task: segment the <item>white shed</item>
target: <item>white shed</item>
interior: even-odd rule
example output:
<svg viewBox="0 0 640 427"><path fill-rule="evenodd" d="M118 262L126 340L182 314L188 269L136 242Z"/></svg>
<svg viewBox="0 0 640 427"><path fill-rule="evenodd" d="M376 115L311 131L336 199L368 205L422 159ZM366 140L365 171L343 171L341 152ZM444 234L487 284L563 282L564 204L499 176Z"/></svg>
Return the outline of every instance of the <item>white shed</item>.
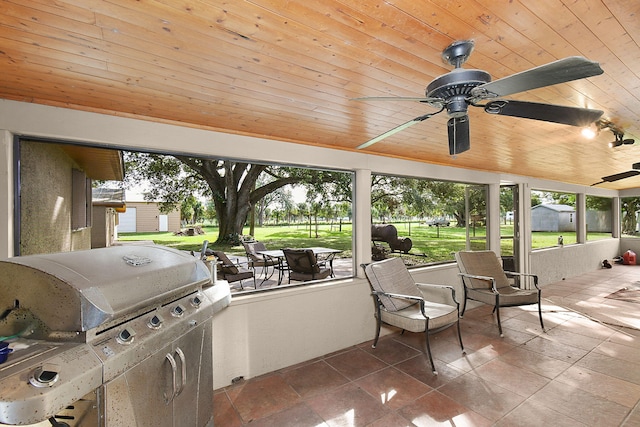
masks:
<svg viewBox="0 0 640 427"><path fill-rule="evenodd" d="M533 207L531 211L532 231L563 232L576 231L576 227L575 208L571 206L559 204L541 204Z"/></svg>

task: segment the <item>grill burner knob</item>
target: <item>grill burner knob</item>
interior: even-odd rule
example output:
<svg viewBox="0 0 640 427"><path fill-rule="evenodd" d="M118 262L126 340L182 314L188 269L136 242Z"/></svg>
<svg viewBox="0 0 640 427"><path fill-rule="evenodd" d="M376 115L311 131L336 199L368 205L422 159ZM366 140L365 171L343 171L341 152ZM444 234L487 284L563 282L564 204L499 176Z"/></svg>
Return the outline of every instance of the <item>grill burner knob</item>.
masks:
<svg viewBox="0 0 640 427"><path fill-rule="evenodd" d="M179 304L178 305L174 307L171 311L171 314L175 317L179 317L183 315L185 310L183 306Z"/></svg>
<svg viewBox="0 0 640 427"><path fill-rule="evenodd" d="M198 308L202 303L202 299L198 294L191 299L191 305L196 308Z"/></svg>
<svg viewBox="0 0 640 427"><path fill-rule="evenodd" d="M57 371L53 370L55 367L40 366L34 370L32 374L29 379L30 384L36 387L51 387L59 379L59 375Z"/></svg>
<svg viewBox="0 0 640 427"><path fill-rule="evenodd" d="M152 329L158 329L161 327L164 320L163 319L160 315L156 314L150 318L148 323L147 324L148 327Z"/></svg>
<svg viewBox="0 0 640 427"><path fill-rule="evenodd" d="M116 338L116 341L121 344L128 345L132 343L134 339L135 335L135 331L132 329L123 329L118 335Z"/></svg>

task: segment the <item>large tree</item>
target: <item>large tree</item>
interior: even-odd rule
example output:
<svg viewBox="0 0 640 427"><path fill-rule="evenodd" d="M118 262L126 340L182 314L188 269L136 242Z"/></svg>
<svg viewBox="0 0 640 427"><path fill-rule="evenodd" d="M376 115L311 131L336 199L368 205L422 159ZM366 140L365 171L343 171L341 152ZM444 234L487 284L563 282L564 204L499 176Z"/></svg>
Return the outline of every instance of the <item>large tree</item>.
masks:
<svg viewBox="0 0 640 427"><path fill-rule="evenodd" d="M181 204L184 199L191 195L212 199L219 225L218 242L235 242L242 231L251 210L262 199L269 194L287 185L296 184L305 184L315 189L322 189L322 183L329 183L343 180L342 174L316 170L256 164L219 159L203 158L175 155L165 155L142 153L125 153L125 161L128 185L143 182L148 183L148 190L144 196L149 200L159 201L162 209L168 211Z"/></svg>
<svg viewBox="0 0 640 427"><path fill-rule="evenodd" d="M640 198L636 197L631 198L620 198L621 204L622 217L621 220L621 230L623 234L630 235L635 235L637 227L637 213L640 209Z"/></svg>
<svg viewBox="0 0 640 427"><path fill-rule="evenodd" d="M408 212L419 217L430 216L452 216L456 219L458 226L464 227L466 223L466 216L465 189L468 188L470 214L475 218L484 219L486 215L486 198L484 186L468 186L461 183L379 175L372 175L372 210L378 214L378 219L385 221L387 215L392 217L404 209Z"/></svg>

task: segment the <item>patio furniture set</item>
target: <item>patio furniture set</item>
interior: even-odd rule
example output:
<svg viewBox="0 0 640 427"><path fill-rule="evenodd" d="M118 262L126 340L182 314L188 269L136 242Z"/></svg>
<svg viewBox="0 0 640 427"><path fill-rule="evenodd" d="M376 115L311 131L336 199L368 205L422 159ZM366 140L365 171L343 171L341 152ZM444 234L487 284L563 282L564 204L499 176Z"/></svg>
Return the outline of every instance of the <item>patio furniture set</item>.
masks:
<svg viewBox="0 0 640 427"><path fill-rule="evenodd" d="M251 242L243 242L247 260L244 264L237 258L233 260L222 251L214 251L214 256L218 259L217 270L218 277L231 283L239 282L240 288L244 290L243 281L247 279L253 279L254 289L273 277L277 271L277 286L281 285L285 277L288 276L288 284L292 281L299 281L303 282L324 279L335 276L333 269L333 259L342 250L322 247L300 248L286 248L274 250L269 249L261 242L253 241Z"/></svg>
<svg viewBox="0 0 640 427"><path fill-rule="evenodd" d="M438 375L431 352L429 339L430 335L456 324L459 343L464 354L464 349L459 322L465 311L467 300L472 300L493 306L500 337L504 336L500 316L500 308L537 304L540 326L545 331L542 317L541 302L541 292L536 275L510 272L505 272L496 254L488 251L462 251L455 254L463 286L462 309L452 286L416 283L401 258L397 257L362 265L369 283L374 303L374 314L376 321L376 334L372 348L376 347L380 334L381 324L385 324L412 332L425 334L425 349L432 368L433 374ZM509 279L519 278L516 282Z"/></svg>
<svg viewBox="0 0 640 427"><path fill-rule="evenodd" d="M453 286L416 283L401 257L392 257L384 260L361 265L369 282L374 304L374 316L376 320L376 333L372 348L377 346L382 324L393 326L407 331L425 334L425 348L433 373L438 375L431 352L429 336L455 324L459 343L464 354L464 348L459 323L465 311L468 299L493 306L500 337L504 336L500 315L500 308L536 304L541 328L545 332L541 307L541 292L536 275L510 272L506 271L494 251L462 251L455 254L463 286L463 296L459 302ZM213 251L218 260L218 276L231 283L239 281L242 290L242 280L253 279L255 290L278 271L277 286L288 274L288 282L321 280L333 276L333 259L341 250L322 247L270 250L261 242L244 242L248 261L247 269L232 261L223 252ZM256 270L260 266L262 281L258 284Z"/></svg>

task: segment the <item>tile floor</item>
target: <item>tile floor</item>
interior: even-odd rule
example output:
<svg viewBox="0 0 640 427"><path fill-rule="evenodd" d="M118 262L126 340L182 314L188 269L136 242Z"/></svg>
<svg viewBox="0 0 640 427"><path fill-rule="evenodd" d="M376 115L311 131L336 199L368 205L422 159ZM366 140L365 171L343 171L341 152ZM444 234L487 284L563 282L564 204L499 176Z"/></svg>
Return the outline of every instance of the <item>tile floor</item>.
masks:
<svg viewBox="0 0 640 427"><path fill-rule="evenodd" d="M541 332L535 307L501 309L505 337L500 339L490 308L483 306L467 311L461 322L466 354L461 353L453 327L432 337L432 349L439 375L432 375L428 360L422 352L423 338L418 334L393 334L382 339L375 350L367 342L216 391L214 401L214 422L216 427L254 426L388 426L392 427L413 426L640 426L640 304L606 299L607 295L640 280L640 266L624 266L614 265L614 269L597 271L543 287L543 316L547 332Z"/></svg>

